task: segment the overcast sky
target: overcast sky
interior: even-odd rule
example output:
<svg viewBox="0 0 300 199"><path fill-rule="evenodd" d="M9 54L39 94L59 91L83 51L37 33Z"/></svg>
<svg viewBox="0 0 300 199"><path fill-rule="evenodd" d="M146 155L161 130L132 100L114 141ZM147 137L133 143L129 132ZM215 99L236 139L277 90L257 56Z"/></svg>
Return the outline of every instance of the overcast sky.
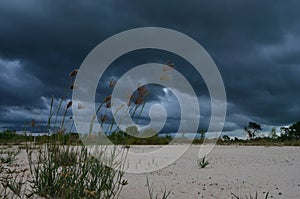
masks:
<svg viewBox="0 0 300 199"><path fill-rule="evenodd" d="M58 99L64 94L64 89L69 82L68 74L75 68L79 68L82 62L89 52L101 42L114 34L133 28L153 26L168 28L179 31L193 38L205 48L217 65L224 81L227 95L227 115L224 131L230 131L241 130L250 120L262 124L267 130L271 127L288 125L300 119L300 14L299 10L300 4L299 0L282 1L272 0L260 1L256 0L250 1L227 0L221 1L202 1L198 0L180 1L156 1L124 0L120 1L110 0L63 1L43 0L1 0L0 5L0 119L1 126L30 120L34 118L41 121L47 118L52 94ZM175 65L177 70L187 77L191 82L199 99L201 114L200 126L206 129L210 115L210 99L205 84L186 61L173 54L156 50L140 50L123 56L114 62L102 78L98 88L103 96L112 92L106 87L111 78L118 78L130 68L137 65L151 62L166 63L171 60ZM162 87L150 87L149 103L160 103L165 106L169 115L164 131L176 131L180 117L179 105L173 94Z"/></svg>

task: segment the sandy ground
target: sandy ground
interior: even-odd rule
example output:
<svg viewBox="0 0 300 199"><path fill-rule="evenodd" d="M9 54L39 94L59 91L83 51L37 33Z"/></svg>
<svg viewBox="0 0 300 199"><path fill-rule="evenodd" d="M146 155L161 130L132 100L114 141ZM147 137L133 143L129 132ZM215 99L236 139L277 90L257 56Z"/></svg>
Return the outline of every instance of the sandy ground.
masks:
<svg viewBox="0 0 300 199"><path fill-rule="evenodd" d="M206 168L200 169L197 165L198 154L200 146L194 145L176 161L164 168L153 172L140 174L126 173L125 177L128 181L128 185L124 186L120 198L131 199L149 199L148 190L146 184L148 176L151 185L153 184L154 195L158 194L160 199L162 195L161 190L165 188L171 192L169 198L177 198L182 199L195 198L233 198L232 193L238 195L242 198L253 196L257 192L260 199L269 191L269 198L275 198L300 199L300 147L288 147L226 146L217 146L208 154L207 159L210 163ZM23 149L17 158L18 160L11 166L17 169L22 169L28 166L27 155ZM155 150L158 146L131 146L130 151L147 152ZM176 147L171 150L175 153L181 147ZM164 155L163 159L168 158ZM155 161L159 161L158 157Z"/></svg>
<svg viewBox="0 0 300 199"><path fill-rule="evenodd" d="M136 199L140 199L149 198L148 190L146 184L148 178L151 184L153 183L154 194L162 195L161 191L164 187L172 192L169 198L233 198L232 193L238 195L242 198L253 196L258 192L258 198L264 198L265 194L269 191L269 198L275 198L300 199L300 147L287 147L227 146L217 146L208 154L207 159L210 164L206 168L200 169L197 165L198 154L200 146L192 146L182 157L170 165L160 170L149 173L139 174L133 174L127 173L125 176L129 184L124 187L121 193L121 198ZM134 146L130 150L144 150L152 146Z"/></svg>

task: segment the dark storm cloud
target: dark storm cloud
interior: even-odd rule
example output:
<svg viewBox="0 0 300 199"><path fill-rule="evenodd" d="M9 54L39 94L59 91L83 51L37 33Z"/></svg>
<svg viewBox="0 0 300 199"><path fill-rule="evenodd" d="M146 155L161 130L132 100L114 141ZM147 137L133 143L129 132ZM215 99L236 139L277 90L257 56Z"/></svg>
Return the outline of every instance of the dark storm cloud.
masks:
<svg viewBox="0 0 300 199"><path fill-rule="evenodd" d="M182 32L197 40L209 53L216 63L222 75L227 92L228 102L227 122L224 130L232 130L242 127L250 120L254 120L271 125L284 125L300 119L299 95L300 85L299 53L300 31L299 1L236 1L231 0L214 2L210 1L140 1L136 0L118 1L103 0L99 1L42 1L30 0L26 1L10 0L0 2L0 65L1 77L0 82L1 102L2 110L12 106L23 107L25 111L39 106L42 110L46 106L41 97L50 98L52 94L59 96L63 95L65 85L69 83L68 74L74 68L78 68L85 57L95 46L108 37L121 31L133 28L147 26L159 26L174 29ZM204 83L188 63L167 53L144 51L122 57L112 64L112 68L106 72L107 76L99 83L100 99L111 92L106 83L113 77L118 78L129 68L143 63L152 62L166 63L170 58L176 65L176 69L188 77L195 89L198 96L207 96L207 91ZM164 95L160 89L152 89L149 101L159 101ZM206 109L204 117L207 125L210 111ZM205 101L200 107L210 105ZM2 112L0 120L4 120Z"/></svg>
<svg viewBox="0 0 300 199"><path fill-rule="evenodd" d="M0 101L1 105L8 105L12 106L15 105L19 105L21 101L23 105L26 106L32 107L32 105L38 105L39 103L41 92L43 86L42 82L23 67L22 63L18 61L2 60L0 58L0 84L1 96Z"/></svg>

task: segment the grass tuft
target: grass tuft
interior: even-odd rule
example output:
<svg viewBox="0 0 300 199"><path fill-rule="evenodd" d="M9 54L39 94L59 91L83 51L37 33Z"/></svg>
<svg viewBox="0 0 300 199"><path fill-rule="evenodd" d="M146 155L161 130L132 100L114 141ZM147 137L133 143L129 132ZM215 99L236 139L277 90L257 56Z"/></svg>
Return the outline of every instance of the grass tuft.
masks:
<svg viewBox="0 0 300 199"><path fill-rule="evenodd" d="M200 168L204 168L209 165L209 162L204 158L206 158L204 155L204 157L198 160L197 161L197 166Z"/></svg>
<svg viewBox="0 0 300 199"><path fill-rule="evenodd" d="M161 190L161 191L163 195L160 198L158 192L155 196L154 192L153 185L152 183L151 186L148 178L147 176L147 183L146 185L148 189L149 197L151 199L159 199L159 198L163 199L167 199L171 193L171 191L167 191L166 188L165 186L164 189Z"/></svg>

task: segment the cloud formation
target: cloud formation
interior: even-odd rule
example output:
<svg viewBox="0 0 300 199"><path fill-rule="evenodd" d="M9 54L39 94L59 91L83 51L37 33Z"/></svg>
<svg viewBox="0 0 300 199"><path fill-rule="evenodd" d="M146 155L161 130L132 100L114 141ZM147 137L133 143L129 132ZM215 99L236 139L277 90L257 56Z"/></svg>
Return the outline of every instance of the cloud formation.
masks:
<svg viewBox="0 0 300 199"><path fill-rule="evenodd" d="M53 93L57 98L63 96L64 89L69 83L68 74L73 68L78 68L88 53L103 40L117 33L133 28L149 26L157 26L177 30L194 38L205 48L217 64L223 78L227 93L228 103L228 109L225 130L230 131L242 128L251 120L259 122L269 126L278 126L292 123L300 119L300 77L300 46L300 18L298 10L300 2L296 0L287 2L279 1L220 1L216 2L192 0L187 2L177 1L143 1L131 0L117 1L113 0L60 2L29 0L25 1L15 0L3 0L0 4L0 77L0 122L20 121L29 117L25 115L36 110L46 110L48 106L44 103L44 99L50 100ZM186 61L173 54L149 49L130 53L121 57L113 63L99 83L98 90L96 98L100 99L112 91L106 86L111 78L117 79L129 69L140 64L152 62L165 63L170 60L175 63L177 70L189 78L198 96L203 120L202 127L206 127L209 121L210 113L210 105L209 96L205 84L201 78ZM180 117L171 97L166 96L161 87L151 87L150 102L159 102L165 105L171 114L166 130L172 130L177 126Z"/></svg>

